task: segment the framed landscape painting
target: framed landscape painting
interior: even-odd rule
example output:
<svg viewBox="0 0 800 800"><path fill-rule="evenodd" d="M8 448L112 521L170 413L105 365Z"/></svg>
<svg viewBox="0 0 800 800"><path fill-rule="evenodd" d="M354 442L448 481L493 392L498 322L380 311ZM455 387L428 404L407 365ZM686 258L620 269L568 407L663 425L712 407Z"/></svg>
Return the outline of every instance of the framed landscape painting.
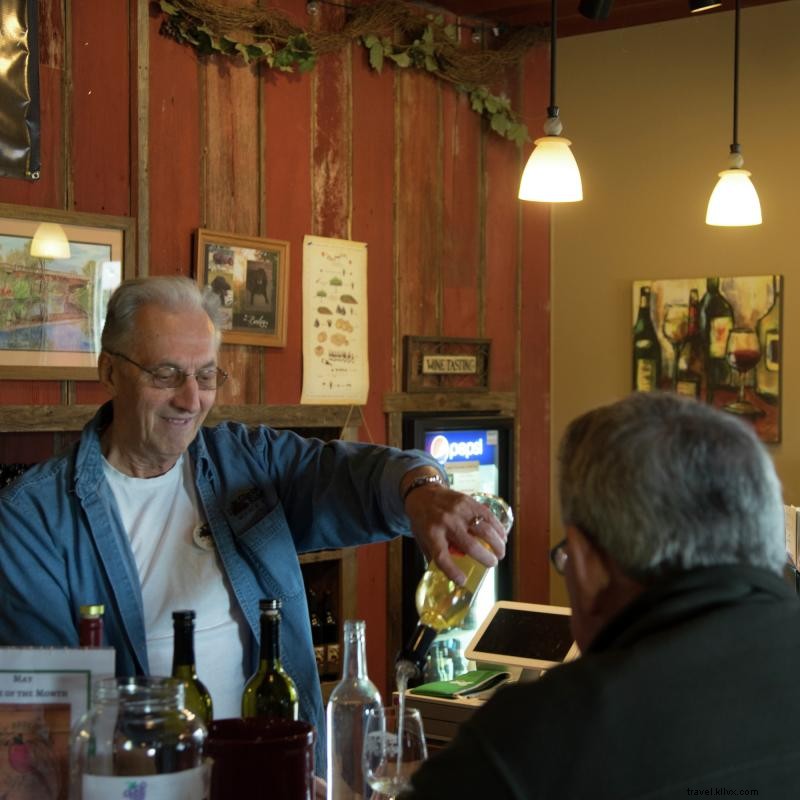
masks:
<svg viewBox="0 0 800 800"><path fill-rule="evenodd" d="M108 298L122 280L134 276L134 221L130 218L0 204L0 379L57 379L96 380L100 341ZM68 247L58 255L31 255L31 245L42 223L52 223L66 238Z"/></svg>
<svg viewBox="0 0 800 800"><path fill-rule="evenodd" d="M692 397L750 422L763 442L779 442L781 434L783 276L770 275L635 281L633 287L633 334L632 385L637 391L668 390Z"/></svg>
<svg viewBox="0 0 800 800"><path fill-rule="evenodd" d="M289 243L284 241L246 237L203 229L198 229L196 239L196 280L202 286L208 286L219 298L222 319L223 343L282 347L286 344L289 256Z"/></svg>

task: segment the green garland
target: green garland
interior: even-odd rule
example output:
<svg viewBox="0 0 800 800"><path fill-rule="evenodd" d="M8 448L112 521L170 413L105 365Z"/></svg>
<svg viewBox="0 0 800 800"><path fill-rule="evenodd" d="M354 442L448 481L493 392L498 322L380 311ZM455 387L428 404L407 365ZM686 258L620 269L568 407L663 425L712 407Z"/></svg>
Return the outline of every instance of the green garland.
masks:
<svg viewBox="0 0 800 800"><path fill-rule="evenodd" d="M283 72L307 72L314 67L319 56L354 41L367 48L370 67L380 72L388 61L398 68L410 68L426 72L453 85L468 96L471 108L487 120L492 130L519 145L529 140L528 131L511 107L509 97L494 94L476 79L494 77L511 64L518 62L527 48L542 37L541 29L522 29L500 50L464 52L458 45L457 26L445 24L442 15L419 15L395 0L384 0L355 8L343 31L330 33L300 30L276 9L229 9L210 0L157 0L165 16L161 28L162 34L195 47L201 55L223 55L242 58L245 63L259 62ZM399 42L376 31L385 31L387 26L399 32Z"/></svg>

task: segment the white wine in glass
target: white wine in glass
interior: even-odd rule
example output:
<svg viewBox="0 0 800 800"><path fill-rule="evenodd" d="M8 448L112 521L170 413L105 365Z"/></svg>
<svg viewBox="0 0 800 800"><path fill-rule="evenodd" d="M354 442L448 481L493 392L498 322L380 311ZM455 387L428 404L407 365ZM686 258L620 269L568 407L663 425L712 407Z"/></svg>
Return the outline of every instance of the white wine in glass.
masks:
<svg viewBox="0 0 800 800"><path fill-rule="evenodd" d="M427 750L420 713L417 709L405 708L401 712L397 706L376 708L368 711L364 730L363 769L366 782L373 790L394 800L401 792L410 786L411 776L427 757Z"/></svg>

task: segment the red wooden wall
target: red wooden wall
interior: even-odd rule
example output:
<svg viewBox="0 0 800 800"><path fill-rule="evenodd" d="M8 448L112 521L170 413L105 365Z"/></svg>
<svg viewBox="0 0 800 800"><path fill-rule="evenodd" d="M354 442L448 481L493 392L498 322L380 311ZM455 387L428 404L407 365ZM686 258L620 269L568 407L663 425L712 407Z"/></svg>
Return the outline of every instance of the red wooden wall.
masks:
<svg viewBox="0 0 800 800"><path fill-rule="evenodd" d="M359 45L324 57L309 75L287 75L220 57L199 58L194 50L159 35L160 13L136 2L40 1L42 116L42 178L36 183L0 178L0 202L134 216L139 229L138 274L192 274L192 233L199 227L290 241L291 251L288 342L285 348L225 347L222 360L234 378L220 391L219 403L298 403L301 390L301 244L304 233L347 238L369 243L370 392L362 438L386 441L383 395L402 388L402 338L405 334L480 337L492 339L491 389L516 393L519 411L518 570L521 599L544 601L548 599L549 409L549 213L545 206L518 203L515 192L525 152L494 135L453 88L410 70L374 73ZM385 662L386 560L383 545L359 551L358 608L368 624L369 661L377 667ZM547 102L547 51L534 50L502 86L533 132L540 130ZM0 381L0 404L96 403L105 399L99 385L90 382ZM36 461L51 454L55 443L50 435L0 434L0 461ZM302 0L276 2L302 27L338 25L343 9L326 4L312 21Z"/></svg>

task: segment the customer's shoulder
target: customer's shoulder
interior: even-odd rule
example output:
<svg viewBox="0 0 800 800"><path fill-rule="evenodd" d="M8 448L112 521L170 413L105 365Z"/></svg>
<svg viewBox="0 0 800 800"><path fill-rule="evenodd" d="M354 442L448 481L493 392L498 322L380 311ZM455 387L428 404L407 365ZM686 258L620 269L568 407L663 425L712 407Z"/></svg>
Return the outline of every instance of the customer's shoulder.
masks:
<svg viewBox="0 0 800 800"><path fill-rule="evenodd" d="M52 487L60 486L65 480L71 463L75 454L72 450L64 454L54 457L33 465L28 468L18 477L0 491L0 501L13 503L23 501L26 496L45 497L49 494L48 490Z"/></svg>

